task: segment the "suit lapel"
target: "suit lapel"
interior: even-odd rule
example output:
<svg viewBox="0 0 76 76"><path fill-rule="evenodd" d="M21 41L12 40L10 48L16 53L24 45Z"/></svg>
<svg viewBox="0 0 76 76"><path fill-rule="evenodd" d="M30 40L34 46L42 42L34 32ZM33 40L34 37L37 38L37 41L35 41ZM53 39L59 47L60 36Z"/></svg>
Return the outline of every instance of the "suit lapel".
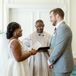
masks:
<svg viewBox="0 0 76 76"><path fill-rule="evenodd" d="M51 41L51 47L54 48L55 47L56 35L57 34L56 31L57 30L55 30L52 36Z"/></svg>
<svg viewBox="0 0 76 76"><path fill-rule="evenodd" d="M51 44L52 50L55 46L56 42L57 30L59 30L61 26L62 25L66 23L64 22L62 22L58 28L57 27L53 34L51 40Z"/></svg>

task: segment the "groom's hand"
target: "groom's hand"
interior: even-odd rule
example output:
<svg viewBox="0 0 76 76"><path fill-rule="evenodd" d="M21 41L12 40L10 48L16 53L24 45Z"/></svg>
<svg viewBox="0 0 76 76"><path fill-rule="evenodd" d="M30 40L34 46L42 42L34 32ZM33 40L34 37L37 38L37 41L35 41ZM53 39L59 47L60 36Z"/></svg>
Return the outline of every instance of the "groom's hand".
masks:
<svg viewBox="0 0 76 76"><path fill-rule="evenodd" d="M50 64L49 67L51 70L53 68L53 64Z"/></svg>
<svg viewBox="0 0 76 76"><path fill-rule="evenodd" d="M53 64L49 62L51 61L48 60L48 66L51 70L53 68Z"/></svg>

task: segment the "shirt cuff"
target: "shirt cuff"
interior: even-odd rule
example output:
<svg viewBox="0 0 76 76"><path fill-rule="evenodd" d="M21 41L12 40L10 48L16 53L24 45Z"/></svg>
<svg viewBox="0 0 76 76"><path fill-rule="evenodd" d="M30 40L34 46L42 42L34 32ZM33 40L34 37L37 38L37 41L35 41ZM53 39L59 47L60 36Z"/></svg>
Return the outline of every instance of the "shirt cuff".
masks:
<svg viewBox="0 0 76 76"><path fill-rule="evenodd" d="M51 65L50 61L48 59L48 65Z"/></svg>

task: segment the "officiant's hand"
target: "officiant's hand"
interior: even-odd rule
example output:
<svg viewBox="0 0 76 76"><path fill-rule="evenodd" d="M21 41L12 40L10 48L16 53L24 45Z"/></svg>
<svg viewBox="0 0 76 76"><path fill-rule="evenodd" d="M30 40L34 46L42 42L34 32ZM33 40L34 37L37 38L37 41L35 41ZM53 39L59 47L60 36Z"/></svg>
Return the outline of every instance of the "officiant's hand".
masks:
<svg viewBox="0 0 76 76"><path fill-rule="evenodd" d="M37 52L38 51L32 48L31 53L33 55L35 55Z"/></svg>

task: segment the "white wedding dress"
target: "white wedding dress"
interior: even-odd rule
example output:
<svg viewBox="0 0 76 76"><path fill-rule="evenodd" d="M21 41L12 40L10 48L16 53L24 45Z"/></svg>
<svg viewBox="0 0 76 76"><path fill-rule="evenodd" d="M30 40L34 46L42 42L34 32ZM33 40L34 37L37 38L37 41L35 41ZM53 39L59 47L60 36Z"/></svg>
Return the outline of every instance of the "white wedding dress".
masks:
<svg viewBox="0 0 76 76"><path fill-rule="evenodd" d="M8 45L9 49L9 61L7 73L7 76L30 76L29 73L29 67L27 59L23 61L19 62L16 61L13 55L12 51L10 47L10 45L14 40L13 38L9 43L9 47ZM20 43L22 46L22 52L24 52L24 48L21 42Z"/></svg>

